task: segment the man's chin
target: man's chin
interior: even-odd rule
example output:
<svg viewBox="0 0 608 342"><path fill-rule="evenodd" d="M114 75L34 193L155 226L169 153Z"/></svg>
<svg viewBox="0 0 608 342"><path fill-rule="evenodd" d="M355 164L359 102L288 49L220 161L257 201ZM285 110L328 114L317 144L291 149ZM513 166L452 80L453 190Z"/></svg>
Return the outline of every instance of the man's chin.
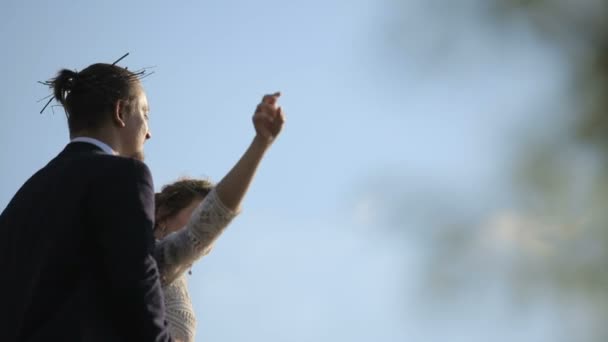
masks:
<svg viewBox="0 0 608 342"><path fill-rule="evenodd" d="M143 162L145 158L144 152L142 151L138 151L128 156L131 158L136 159Z"/></svg>

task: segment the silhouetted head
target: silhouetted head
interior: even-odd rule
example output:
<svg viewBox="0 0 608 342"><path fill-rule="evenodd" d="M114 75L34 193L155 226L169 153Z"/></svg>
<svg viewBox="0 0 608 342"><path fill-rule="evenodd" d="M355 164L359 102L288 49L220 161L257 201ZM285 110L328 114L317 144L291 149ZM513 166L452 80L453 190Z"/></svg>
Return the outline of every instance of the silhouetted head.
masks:
<svg viewBox="0 0 608 342"><path fill-rule="evenodd" d="M57 76L48 83L53 89L54 96L64 107L66 114L71 137L83 136L100 137L121 155L143 159L143 143L151 137L148 125L148 102L139 78L140 74L131 72L124 68L110 64L99 63L91 65L80 72L64 69L58 72Z"/></svg>

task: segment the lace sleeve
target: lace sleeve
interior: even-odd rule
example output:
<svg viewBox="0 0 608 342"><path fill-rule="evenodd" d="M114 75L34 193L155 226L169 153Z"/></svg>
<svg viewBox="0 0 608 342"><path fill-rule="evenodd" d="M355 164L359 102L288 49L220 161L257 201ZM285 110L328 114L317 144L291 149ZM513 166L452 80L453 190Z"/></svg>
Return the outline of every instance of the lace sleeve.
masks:
<svg viewBox="0 0 608 342"><path fill-rule="evenodd" d="M189 269L194 262L210 252L216 239L218 238L227 226L238 213L229 209L222 203L214 189L212 189L202 202L194 211L186 227L169 235L156 243L155 250L155 255L158 265L161 277L161 281L163 285L169 284L179 276Z"/></svg>

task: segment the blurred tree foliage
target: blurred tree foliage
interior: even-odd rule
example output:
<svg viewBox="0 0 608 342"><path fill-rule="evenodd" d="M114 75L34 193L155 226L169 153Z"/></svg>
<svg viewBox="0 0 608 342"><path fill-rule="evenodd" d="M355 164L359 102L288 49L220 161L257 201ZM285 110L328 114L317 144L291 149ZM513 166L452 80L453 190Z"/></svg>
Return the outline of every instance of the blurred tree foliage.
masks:
<svg viewBox="0 0 608 342"><path fill-rule="evenodd" d="M493 281L504 284L517 307L524 308L536 301L550 301L567 323L562 324L564 341L608 341L608 274L608 19L608 0L487 0L489 19L499 22L516 18L527 25L564 55L573 72L568 89L568 104L565 115L556 114L550 126L563 127L540 139L531 139L522 144L518 159L513 166L514 206L479 220L451 218L432 238L433 248L426 267L429 271L428 284L435 291L431 294L440 300L485 288L483 283ZM555 99L558 104L565 99Z"/></svg>

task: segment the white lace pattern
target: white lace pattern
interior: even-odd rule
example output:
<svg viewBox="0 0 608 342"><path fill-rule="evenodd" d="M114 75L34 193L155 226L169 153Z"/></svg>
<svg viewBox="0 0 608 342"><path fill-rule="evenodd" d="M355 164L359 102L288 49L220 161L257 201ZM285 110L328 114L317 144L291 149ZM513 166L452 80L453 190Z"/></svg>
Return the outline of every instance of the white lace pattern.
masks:
<svg viewBox="0 0 608 342"><path fill-rule="evenodd" d="M199 206L195 209L189 222L184 228L167 236L156 243L155 254L160 272L165 299L166 317L169 324L169 331L175 339L185 342L194 342L194 337L196 326L196 319L189 294L185 273L193 263L211 251L214 243L227 226L238 213L227 208L218 197L216 192L213 188Z"/></svg>

